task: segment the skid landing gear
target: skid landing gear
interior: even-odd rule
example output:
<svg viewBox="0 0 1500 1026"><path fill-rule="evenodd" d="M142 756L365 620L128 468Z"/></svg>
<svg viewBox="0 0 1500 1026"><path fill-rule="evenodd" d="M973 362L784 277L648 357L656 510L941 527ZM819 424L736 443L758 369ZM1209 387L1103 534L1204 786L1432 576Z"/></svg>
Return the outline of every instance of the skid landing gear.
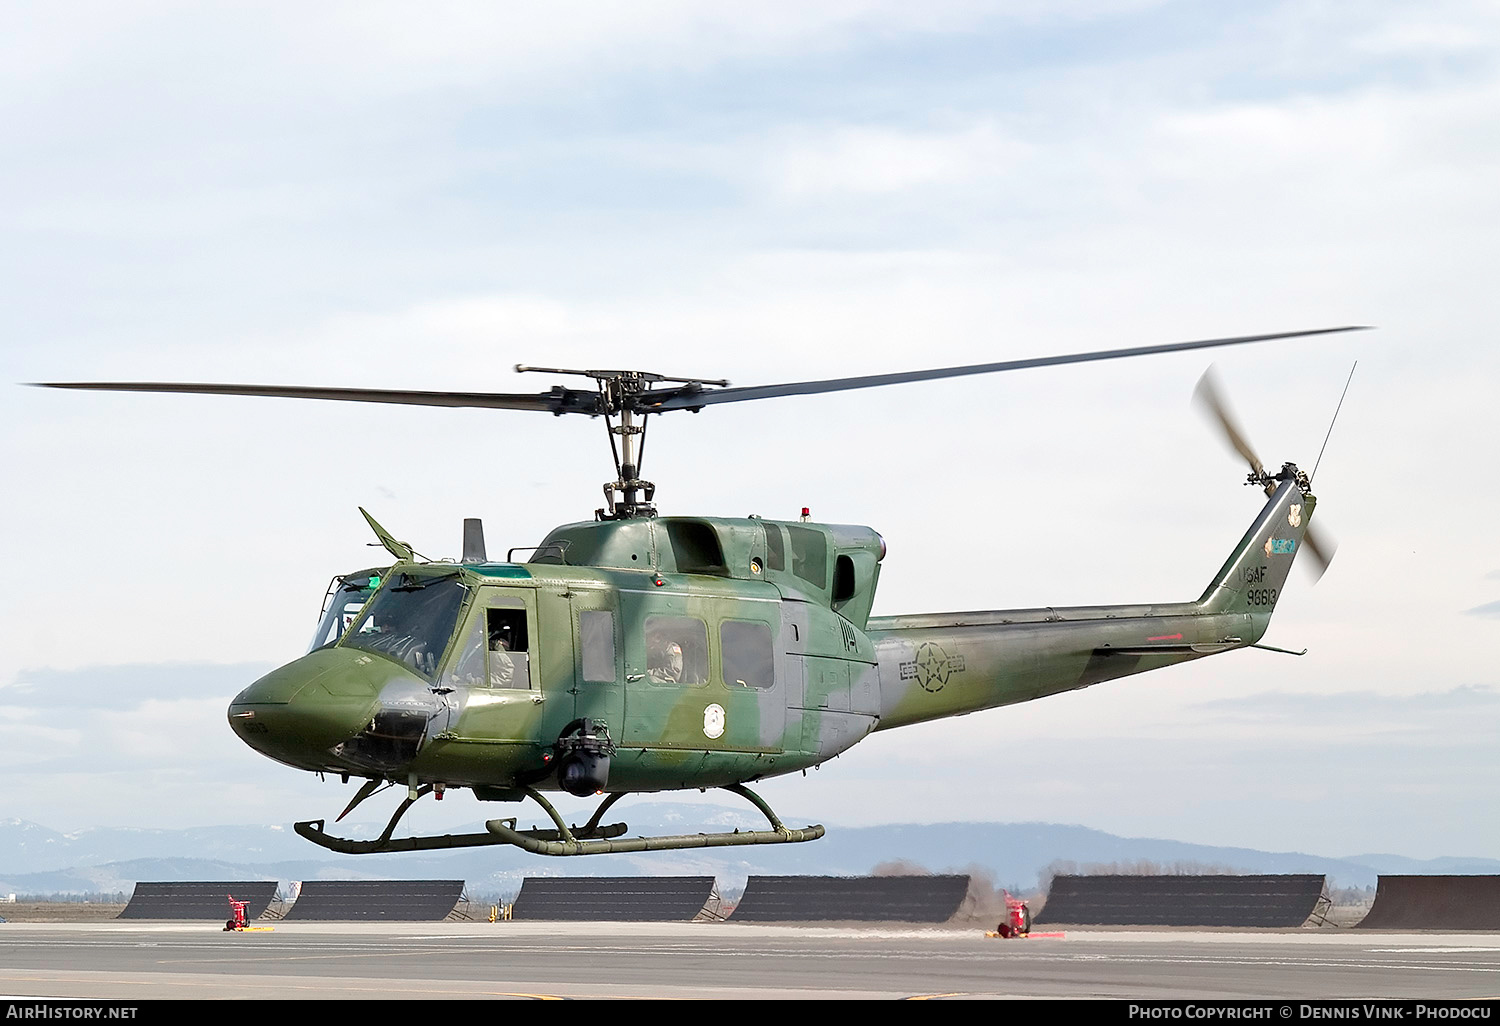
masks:
<svg viewBox="0 0 1500 1026"><path fill-rule="evenodd" d="M766 802L748 788L735 784L722 788L751 802L768 818L770 830L741 831L623 838L628 828L624 823L601 825L602 816L628 791L608 795L583 827L569 827L542 794L529 786L520 789L525 796L536 801L554 822L556 830L517 830L515 818L488 820L485 833L391 837L398 822L415 801L433 789L425 784L406 798L398 808L378 839L361 841L336 837L325 832L325 820L299 821L293 827L300 836L332 851L348 854L364 854L446 849L504 844L516 846L534 854L561 856L762 844L797 843L819 839L825 832L821 824L793 830L784 826Z"/></svg>

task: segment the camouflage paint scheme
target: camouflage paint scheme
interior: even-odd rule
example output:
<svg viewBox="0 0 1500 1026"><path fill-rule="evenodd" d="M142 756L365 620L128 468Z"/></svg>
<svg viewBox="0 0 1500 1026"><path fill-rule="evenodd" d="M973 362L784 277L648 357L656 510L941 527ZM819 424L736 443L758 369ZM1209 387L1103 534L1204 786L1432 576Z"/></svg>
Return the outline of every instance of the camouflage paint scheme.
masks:
<svg viewBox="0 0 1500 1026"><path fill-rule="evenodd" d="M1263 636L1315 505L1303 475L1282 473L1260 515L1198 600L1177 603L927 614L869 618L885 544L870 528L761 520L664 517L578 523L555 529L529 563L398 563L389 570L362 618L388 589L462 588L462 601L451 631L431 645L425 673L396 657L356 647L359 620L339 640L268 674L236 696L228 712L237 736L258 751L298 769L471 789L482 799L516 800L519 786L558 789L553 757L558 736L580 716L605 722L615 745L606 791L621 792L724 786L817 766L877 730L1017 703L1253 644ZM527 670L505 687L457 673L465 650L478 643L491 608L525 620ZM653 677L645 634L651 617L691 618L704 624L706 681L673 683ZM725 680L725 622L771 642L766 655L774 675L760 687ZM613 631L610 644L593 634L593 668L586 679L583 615Z"/></svg>

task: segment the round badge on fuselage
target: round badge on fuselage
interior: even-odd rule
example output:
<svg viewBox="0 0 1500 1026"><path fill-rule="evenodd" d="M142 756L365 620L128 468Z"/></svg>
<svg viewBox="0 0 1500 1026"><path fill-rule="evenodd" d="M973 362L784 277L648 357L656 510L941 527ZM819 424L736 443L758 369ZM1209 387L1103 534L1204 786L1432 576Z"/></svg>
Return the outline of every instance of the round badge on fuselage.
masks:
<svg viewBox="0 0 1500 1026"><path fill-rule="evenodd" d="M723 735L726 725L726 716L724 708L717 704L710 704L704 710L703 730L705 735L711 739L717 739Z"/></svg>

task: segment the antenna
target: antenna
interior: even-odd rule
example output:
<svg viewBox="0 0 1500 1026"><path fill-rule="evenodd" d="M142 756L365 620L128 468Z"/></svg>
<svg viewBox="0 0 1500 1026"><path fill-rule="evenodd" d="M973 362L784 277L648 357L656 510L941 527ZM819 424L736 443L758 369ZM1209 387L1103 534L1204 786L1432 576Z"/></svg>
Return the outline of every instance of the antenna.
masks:
<svg viewBox="0 0 1500 1026"><path fill-rule="evenodd" d="M1315 476L1330 437L1351 382L1354 372L1357 367L1357 359L1353 365L1337 406L1332 420L1312 472L1309 476L1309 486Z"/></svg>

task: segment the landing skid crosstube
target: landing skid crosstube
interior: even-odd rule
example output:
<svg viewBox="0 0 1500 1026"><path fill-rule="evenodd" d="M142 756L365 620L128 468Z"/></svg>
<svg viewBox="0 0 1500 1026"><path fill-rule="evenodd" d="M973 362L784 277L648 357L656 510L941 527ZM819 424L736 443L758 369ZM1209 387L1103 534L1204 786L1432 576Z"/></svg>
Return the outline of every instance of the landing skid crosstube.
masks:
<svg viewBox="0 0 1500 1026"><path fill-rule="evenodd" d="M772 829L622 838L628 828L624 823L601 825L600 820L612 805L628 793L609 794L582 828L567 826L552 805L535 788L525 787L521 791L540 805L556 825L556 830L516 830L514 818L487 821L485 833L431 835L402 838L391 837L397 824L414 801L432 790L429 784L403 801L380 836L373 840L356 840L336 837L324 832L325 820L300 821L293 825L299 835L329 850L347 854L363 854L434 850L509 844L535 854L557 856L638 852L642 851L803 842L818 839L826 832L820 824L796 830L785 827L763 799L740 784L722 788L751 802L766 816Z"/></svg>

